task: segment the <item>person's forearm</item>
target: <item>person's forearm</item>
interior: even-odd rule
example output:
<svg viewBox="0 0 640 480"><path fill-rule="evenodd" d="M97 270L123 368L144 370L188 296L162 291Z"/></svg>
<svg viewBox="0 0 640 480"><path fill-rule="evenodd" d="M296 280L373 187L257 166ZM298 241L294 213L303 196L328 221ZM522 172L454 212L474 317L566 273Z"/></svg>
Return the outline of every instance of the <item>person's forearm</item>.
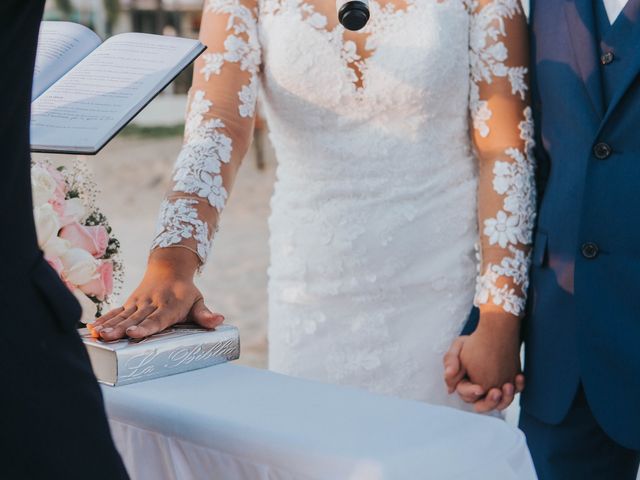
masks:
<svg viewBox="0 0 640 480"><path fill-rule="evenodd" d="M200 261L197 255L189 249L178 247L170 247L168 248L159 248L152 251L149 256L147 272L145 276L152 275L157 276L188 279L192 279L200 266Z"/></svg>
<svg viewBox="0 0 640 480"><path fill-rule="evenodd" d="M480 315L477 330L495 337L506 337L511 338L515 335L519 335L521 324L521 317L505 312L501 307L491 304L487 304L480 307Z"/></svg>

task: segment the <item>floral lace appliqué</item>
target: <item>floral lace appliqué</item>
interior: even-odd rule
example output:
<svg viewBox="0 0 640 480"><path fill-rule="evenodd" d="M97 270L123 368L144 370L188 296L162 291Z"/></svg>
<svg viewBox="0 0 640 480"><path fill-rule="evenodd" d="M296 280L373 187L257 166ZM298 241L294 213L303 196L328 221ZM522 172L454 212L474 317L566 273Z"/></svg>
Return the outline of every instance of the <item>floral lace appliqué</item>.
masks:
<svg viewBox="0 0 640 480"><path fill-rule="evenodd" d="M527 89L527 85L524 79L528 68L520 66L510 67L505 64L508 57L508 49L500 38L506 36L505 25L505 19L511 19L522 11L519 0L495 0L478 10L478 0L468 0L468 7L472 12L472 18L470 30L470 66L471 70L470 101L471 115L474 127L482 137L487 137L489 133L488 120L492 117L492 113L488 106L488 102L480 98L480 82L491 84L496 77L505 77L509 80L513 95L519 95L524 100Z"/></svg>
<svg viewBox="0 0 640 480"><path fill-rule="evenodd" d="M195 241L195 249L190 248L185 244L184 246L194 251L204 264L210 248L210 238L208 225L198 217L198 212L195 206L200 202L196 199L186 198L177 198L179 199L166 200L162 203L156 232L156 236L152 244L152 249L170 247L191 240Z"/></svg>
<svg viewBox="0 0 640 480"><path fill-rule="evenodd" d="M220 75L225 62L240 64L240 70L251 73L250 82L242 87L238 94L240 100L239 111L240 116L245 118L254 116L258 89L258 82L257 78L261 62L261 51L257 33L256 12L242 4L239 0L209 0L205 10L215 13L229 15L227 26L227 31L232 32L224 41L225 52L219 53L208 53L204 55L205 65L200 72L208 82L212 75Z"/></svg>
<svg viewBox="0 0 640 480"><path fill-rule="evenodd" d="M198 219L199 211L193 206L204 200L220 214L228 198L228 193L222 174L222 167L232 161L233 142L224 121L213 115L214 102L208 98L204 89L193 91L185 124L185 141L177 159L173 174L173 192L163 207L160 218L158 235L152 248L181 245L187 240L195 240L197 252L201 260L205 261L211 242L208 234L203 234L203 226L208 231L206 219ZM224 73L226 64L237 64L242 72L249 72L249 83L240 86L238 92L238 115L242 118L254 117L258 90L258 75L261 59L257 30L256 10L246 6L239 0L209 0L205 6L205 12L224 15L228 18L226 27L227 35L222 43L223 51L208 52L203 56L204 64L198 72L207 82ZM192 194L191 200L182 197Z"/></svg>
<svg viewBox="0 0 640 480"><path fill-rule="evenodd" d="M528 272L531 255L515 247L519 245L528 246L532 241L532 234L536 216L535 207L536 201L535 196L533 150L534 143L533 134L533 122L531 108L527 107L524 112L524 119L520 124L520 137L524 142L525 148L524 152L514 148L507 149L505 153L513 161L509 162L495 161L494 170L493 190L500 195L504 196L503 209L497 212L496 217L484 220L484 235L487 236L491 245L497 244L502 248L507 248L511 256L505 255L499 265L488 263L483 274L478 277L475 301L476 305L491 303L502 306L505 311L519 316L524 312L528 282ZM523 294L518 294L512 286L506 284L498 286L501 279L511 279L513 285L517 285Z"/></svg>

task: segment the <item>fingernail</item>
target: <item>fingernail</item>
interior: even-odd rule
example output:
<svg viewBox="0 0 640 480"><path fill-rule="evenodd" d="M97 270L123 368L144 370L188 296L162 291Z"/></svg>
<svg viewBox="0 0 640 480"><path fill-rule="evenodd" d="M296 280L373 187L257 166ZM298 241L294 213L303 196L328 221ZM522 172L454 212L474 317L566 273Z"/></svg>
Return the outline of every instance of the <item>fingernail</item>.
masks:
<svg viewBox="0 0 640 480"><path fill-rule="evenodd" d="M218 315L216 319L219 321L222 321L222 323L225 319L226 318L222 315Z"/></svg>
<svg viewBox="0 0 640 480"><path fill-rule="evenodd" d="M496 393L496 395L495 393L492 397L492 399L495 401L499 401L501 399L501 395Z"/></svg>
<svg viewBox="0 0 640 480"><path fill-rule="evenodd" d="M95 328L94 326L94 331L99 333L99 332L103 330L104 327L102 326L96 326Z"/></svg>
<svg viewBox="0 0 640 480"><path fill-rule="evenodd" d="M453 370L453 368L449 366L445 368L445 374L447 375L451 375Z"/></svg>
<svg viewBox="0 0 640 480"><path fill-rule="evenodd" d="M134 325L135 326L131 326L126 329L127 332L133 331L137 329L139 327Z"/></svg>
<svg viewBox="0 0 640 480"><path fill-rule="evenodd" d="M113 328L109 327L105 328L104 328L100 330L98 330L102 333L109 333L113 331Z"/></svg>

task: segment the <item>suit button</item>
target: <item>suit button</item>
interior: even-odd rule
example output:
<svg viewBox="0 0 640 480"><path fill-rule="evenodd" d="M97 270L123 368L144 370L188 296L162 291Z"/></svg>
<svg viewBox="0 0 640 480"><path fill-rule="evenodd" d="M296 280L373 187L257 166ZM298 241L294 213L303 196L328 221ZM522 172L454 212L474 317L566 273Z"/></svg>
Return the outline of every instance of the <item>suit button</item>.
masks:
<svg viewBox="0 0 640 480"><path fill-rule="evenodd" d="M614 59L615 58L614 53L609 51L602 54L600 59L602 65L608 65L612 63Z"/></svg>
<svg viewBox="0 0 640 480"><path fill-rule="evenodd" d="M596 158L600 160L606 159L610 157L612 153L612 148L607 143L601 142L594 146L593 152Z"/></svg>
<svg viewBox="0 0 640 480"><path fill-rule="evenodd" d="M599 247L594 243L589 242L584 244L583 244L581 249L582 253L583 256L587 259L595 259L599 254Z"/></svg>

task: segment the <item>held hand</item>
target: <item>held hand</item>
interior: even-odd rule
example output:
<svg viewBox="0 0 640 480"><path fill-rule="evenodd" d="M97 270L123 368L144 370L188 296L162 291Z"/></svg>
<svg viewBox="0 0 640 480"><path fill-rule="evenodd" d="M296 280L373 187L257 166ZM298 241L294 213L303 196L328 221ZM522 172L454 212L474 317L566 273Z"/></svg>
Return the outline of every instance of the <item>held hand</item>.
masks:
<svg viewBox="0 0 640 480"><path fill-rule="evenodd" d="M193 282L193 276L198 266L197 257L189 250L178 248L153 251L143 281L128 299L122 307L110 311L95 322L94 329L104 340L111 341L127 336L133 338L143 338L163 330L175 324L191 320L205 328L214 328L223 322L224 318L221 314L213 312L206 307L202 295Z"/></svg>
<svg viewBox="0 0 640 480"><path fill-rule="evenodd" d="M444 358L446 384L450 393L457 392L464 401L475 404L476 412L486 412L496 409L503 410L511 404L516 393L520 393L524 388L524 376L519 373L519 353L518 320L514 318L484 317L483 329L479 328L472 336L464 336L457 338ZM469 375L476 381L470 380Z"/></svg>
<svg viewBox="0 0 640 480"><path fill-rule="evenodd" d="M466 340L460 353L460 360L465 367L469 378L475 383L481 385L485 390L514 380L516 375L520 370L519 352L520 348L519 330L520 326L517 318L511 316L496 314L498 315L481 317L478 327L474 333Z"/></svg>
<svg viewBox="0 0 640 480"><path fill-rule="evenodd" d="M486 413L495 410L501 411L509 407L513 401L516 394L521 393L525 387L525 378L523 374L519 373L515 379L515 384L510 382L503 385L502 388L492 388L485 393L480 385L473 384L468 378L463 379L456 387L457 394L467 403L474 404L474 408L477 413Z"/></svg>

